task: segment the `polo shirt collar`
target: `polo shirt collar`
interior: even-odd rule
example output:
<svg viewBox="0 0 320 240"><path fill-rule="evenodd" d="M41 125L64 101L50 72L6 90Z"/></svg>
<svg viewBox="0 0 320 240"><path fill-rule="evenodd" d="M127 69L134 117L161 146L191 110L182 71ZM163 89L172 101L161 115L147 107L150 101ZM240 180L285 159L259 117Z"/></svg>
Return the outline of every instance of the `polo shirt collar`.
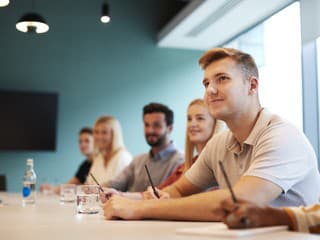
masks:
<svg viewBox="0 0 320 240"><path fill-rule="evenodd" d="M150 157L154 160L165 159L166 157L174 152L176 152L176 148L173 142L171 140L167 147L156 154L154 155L150 149L149 153Z"/></svg>
<svg viewBox="0 0 320 240"><path fill-rule="evenodd" d="M263 130L267 127L270 122L272 115L267 109L262 109L256 122L253 128L248 137L244 142L245 143L251 145L256 145L258 138Z"/></svg>
<svg viewBox="0 0 320 240"><path fill-rule="evenodd" d="M269 123L271 119L272 115L268 110L263 108L261 111L255 124L249 135L242 145L237 141L233 134L232 134L229 142L227 146L228 150L232 152L240 154L241 153L244 146L244 144L251 145L253 146L256 145L258 138L259 137L261 132L266 128Z"/></svg>

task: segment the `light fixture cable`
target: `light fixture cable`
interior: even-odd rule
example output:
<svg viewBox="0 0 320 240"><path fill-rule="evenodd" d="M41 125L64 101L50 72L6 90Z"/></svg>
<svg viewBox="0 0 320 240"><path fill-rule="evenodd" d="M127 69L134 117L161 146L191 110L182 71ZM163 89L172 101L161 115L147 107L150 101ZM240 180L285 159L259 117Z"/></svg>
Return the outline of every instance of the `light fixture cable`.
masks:
<svg viewBox="0 0 320 240"><path fill-rule="evenodd" d="M101 13L101 17L100 19L102 23L108 23L112 20L111 19L109 11L110 10L109 8L109 4L105 1L102 5Z"/></svg>

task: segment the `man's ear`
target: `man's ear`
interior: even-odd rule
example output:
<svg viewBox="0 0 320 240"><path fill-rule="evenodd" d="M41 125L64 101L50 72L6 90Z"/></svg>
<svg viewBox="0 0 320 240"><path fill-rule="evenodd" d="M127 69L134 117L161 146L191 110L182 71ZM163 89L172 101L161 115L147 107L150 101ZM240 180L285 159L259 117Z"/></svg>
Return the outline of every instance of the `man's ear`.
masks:
<svg viewBox="0 0 320 240"><path fill-rule="evenodd" d="M173 125L171 125L167 127L169 133L171 133L173 129Z"/></svg>
<svg viewBox="0 0 320 240"><path fill-rule="evenodd" d="M250 77L249 82L249 95L254 95L258 90L258 79L255 77Z"/></svg>

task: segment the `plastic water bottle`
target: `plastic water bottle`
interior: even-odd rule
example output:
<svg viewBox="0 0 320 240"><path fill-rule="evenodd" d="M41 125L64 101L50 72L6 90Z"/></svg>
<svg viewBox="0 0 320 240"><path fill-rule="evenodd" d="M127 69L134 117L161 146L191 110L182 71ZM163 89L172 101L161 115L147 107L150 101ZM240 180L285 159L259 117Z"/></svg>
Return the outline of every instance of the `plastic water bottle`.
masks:
<svg viewBox="0 0 320 240"><path fill-rule="evenodd" d="M36 198L36 190L35 192L36 186L36 175L33 166L33 159L27 159L27 166L26 171L23 178L23 184L22 195L23 199L22 201L23 205L30 204L35 204Z"/></svg>

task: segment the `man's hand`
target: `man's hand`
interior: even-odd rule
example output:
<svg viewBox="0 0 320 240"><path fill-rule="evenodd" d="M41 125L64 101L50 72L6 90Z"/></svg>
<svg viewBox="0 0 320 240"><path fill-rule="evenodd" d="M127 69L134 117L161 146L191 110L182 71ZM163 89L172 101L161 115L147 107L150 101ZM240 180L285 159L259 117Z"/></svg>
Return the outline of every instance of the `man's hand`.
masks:
<svg viewBox="0 0 320 240"><path fill-rule="evenodd" d="M100 191L99 192L100 197L100 201L103 203L107 202L109 198L110 198L114 195L121 195L121 192L120 192L113 188L109 188L103 187L104 192Z"/></svg>
<svg viewBox="0 0 320 240"><path fill-rule="evenodd" d="M134 200L122 197L118 195L114 195L105 203L104 208L104 214L105 218L109 220L113 219L117 219L138 220L143 218L139 215L139 207L142 202L143 201L138 200Z"/></svg>
<svg viewBox="0 0 320 240"><path fill-rule="evenodd" d="M146 191L142 193L143 197L143 199L157 199L157 197L155 195L151 186L149 186ZM166 192L162 191L157 188L156 189L160 197L160 199L166 199L170 198L170 194Z"/></svg>

